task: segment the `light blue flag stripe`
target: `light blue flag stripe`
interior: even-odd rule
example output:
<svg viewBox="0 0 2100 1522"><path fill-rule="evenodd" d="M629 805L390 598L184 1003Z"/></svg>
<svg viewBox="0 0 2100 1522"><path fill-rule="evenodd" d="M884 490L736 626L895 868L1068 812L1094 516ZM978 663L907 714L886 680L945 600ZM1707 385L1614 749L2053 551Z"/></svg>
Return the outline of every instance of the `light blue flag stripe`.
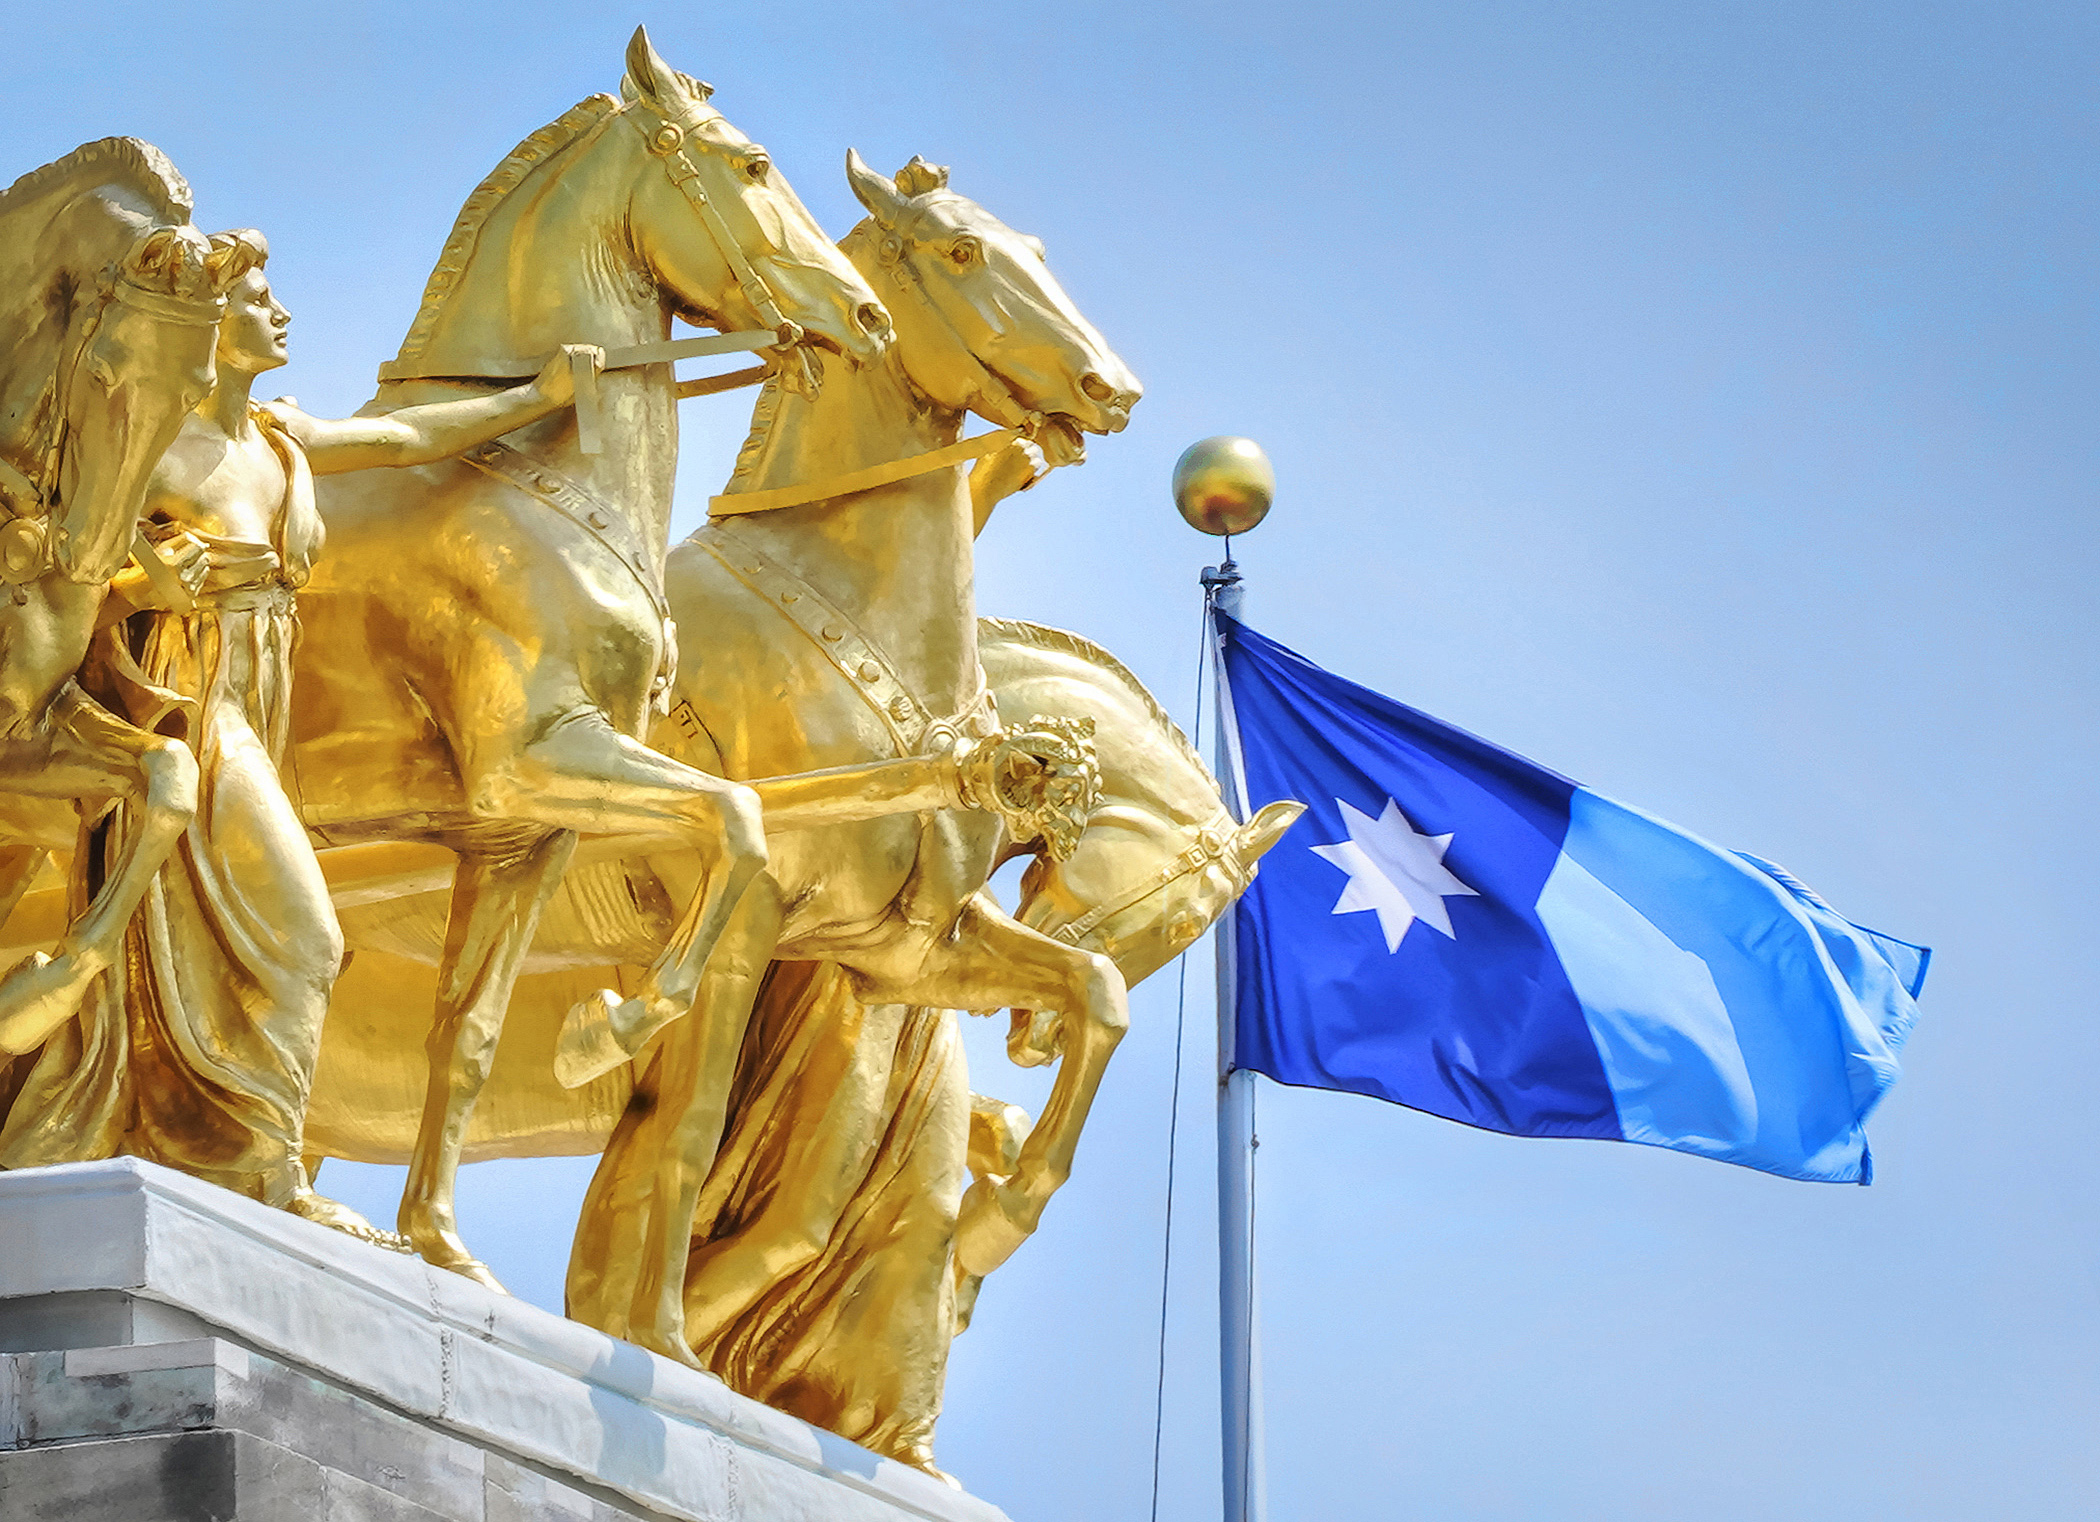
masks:
<svg viewBox="0 0 2100 1522"><path fill-rule="evenodd" d="M1897 1074L1896 1052L1916 1012L1911 992L1923 978L1923 953L1850 925L1779 870L1724 850L1637 810L1577 787L1561 857L1540 896L1538 911L1583 1009L1614 1095L1626 1139L1676 1148L1804 1180L1866 1182L1872 1177L1863 1121Z"/></svg>

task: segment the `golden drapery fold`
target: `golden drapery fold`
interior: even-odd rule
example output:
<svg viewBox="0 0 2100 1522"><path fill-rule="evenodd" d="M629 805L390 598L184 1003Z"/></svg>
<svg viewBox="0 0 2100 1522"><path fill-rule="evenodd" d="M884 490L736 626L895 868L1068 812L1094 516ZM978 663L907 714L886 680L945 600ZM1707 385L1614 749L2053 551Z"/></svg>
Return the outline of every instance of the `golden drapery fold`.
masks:
<svg viewBox="0 0 2100 1522"><path fill-rule="evenodd" d="M282 1206L307 1191L301 1156L304 1111L342 941L324 878L277 769L289 733L292 659L298 633L295 586L304 579L322 535L304 455L270 415L258 408L253 416L286 467L287 490L273 545L203 535L208 573L193 611L139 613L102 631L82 683L103 704L144 726L182 725L200 768L197 813L126 931L123 964L96 982L83 1008L38 1054L0 1129L0 1166L16 1167L133 1153ZM122 807L87 828L75 858L73 896L81 904L134 823ZM190 701L171 710L170 692Z"/></svg>
<svg viewBox="0 0 2100 1522"><path fill-rule="evenodd" d="M861 1006L834 966L777 965L757 1010L740 1068L724 1143L702 1194L687 1277L687 1327L697 1355L732 1388L906 1463L930 1469L955 1314L950 1251L967 1141L970 1102L965 1055L953 1012L893 1005ZM715 1285L737 1285L741 1309L723 1318L709 1305Z"/></svg>
<svg viewBox="0 0 2100 1522"><path fill-rule="evenodd" d="M722 1141L699 1197L684 1279L685 1330L693 1354L733 1389L899 1460L934 1472L932 1441L957 1314L950 1259L971 1113L965 1055L952 1012L858 1003L839 968L828 963L773 963L759 993L729 1096ZM692 1017L668 1027L637 1064L636 1101L610 1143L579 1223L569 1279L569 1314L622 1333L621 1310L632 1302L649 1189L677 1106L656 1103L662 1085L676 1091L698 1033Z"/></svg>

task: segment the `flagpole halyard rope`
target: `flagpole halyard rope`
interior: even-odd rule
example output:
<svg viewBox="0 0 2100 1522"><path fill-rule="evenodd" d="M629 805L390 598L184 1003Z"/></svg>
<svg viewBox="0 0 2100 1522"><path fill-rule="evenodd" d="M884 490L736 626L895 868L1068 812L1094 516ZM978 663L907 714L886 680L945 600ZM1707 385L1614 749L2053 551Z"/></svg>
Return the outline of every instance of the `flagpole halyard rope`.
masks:
<svg viewBox="0 0 2100 1522"><path fill-rule="evenodd" d="M1178 1114L1185 1030L1187 971L1186 949L1177 958L1177 1003L1173 1067L1172 1072L1163 1231L1162 1268L1150 1513L1151 1522L1158 1520L1163 1436L1163 1421L1170 1301L1172 1233L1178 1130ZM1199 642L1192 743L1199 744L1204 713L1204 679L1209 653L1209 607L1206 599Z"/></svg>

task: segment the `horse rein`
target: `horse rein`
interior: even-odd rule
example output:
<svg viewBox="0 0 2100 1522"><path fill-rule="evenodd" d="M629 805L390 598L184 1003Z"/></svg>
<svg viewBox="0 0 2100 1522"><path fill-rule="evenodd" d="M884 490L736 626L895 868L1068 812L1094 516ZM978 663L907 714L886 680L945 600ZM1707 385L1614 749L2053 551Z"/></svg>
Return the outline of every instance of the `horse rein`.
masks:
<svg viewBox="0 0 2100 1522"><path fill-rule="evenodd" d="M819 381L815 360L803 346L805 329L785 315L769 286L746 254L722 213L700 186L700 166L692 147L695 130L719 114L674 120L637 101L630 101L619 113L638 133L671 182L694 209L745 298L767 328L606 347L602 369L621 370L681 359L776 348L787 351L799 365L805 384L813 390ZM379 383L419 379L518 380L536 376L553 354L530 359L477 357L436 366L398 359L380 365ZM597 369L580 356L573 370L579 453L595 456L603 450L602 411L598 401ZM758 367L678 385L679 396L702 395L756 383L771 373L769 366Z"/></svg>
<svg viewBox="0 0 2100 1522"><path fill-rule="evenodd" d="M800 367L805 390L813 394L820 380L816 360L803 345L806 330L785 315L769 286L751 262L721 212L700 186L700 166L693 149L694 130L720 115L675 121L639 102L630 102L620 114L643 138L645 146L698 215L749 304L770 328L605 347L602 370L613 371L682 359L775 348L788 351ZM1022 425L979 436L934 451L815 482L755 492L711 497L708 514L715 519L780 509L883 486L983 457L1035 432L1043 419L1031 412ZM553 354L527 359L477 357L434 366L398 359L380 364L379 383L413 380L521 380L536 376ZM604 448L596 369L579 356L573 370L579 454L598 455ZM675 385L679 399L719 393L762 382L775 372L762 365ZM903 239L891 233L884 243L883 259L929 308L933 304L902 257Z"/></svg>
<svg viewBox="0 0 2100 1522"><path fill-rule="evenodd" d="M0 525L0 584L13 588L17 604L27 596L21 589L51 569L51 533L47 520L56 497L69 430L70 403L81 372L82 360L111 304L131 307L156 323L217 328L227 306L224 297L192 299L149 290L110 268L104 272L100 298L79 324L79 338L54 385L57 423L35 480L0 457L0 505L13 519ZM135 534L131 553L158 593L180 607L190 599L178 578L143 537Z"/></svg>
<svg viewBox="0 0 2100 1522"><path fill-rule="evenodd" d="M711 521L777 510L869 490L984 457L1028 435L1033 429L1008 428L966 439L940 449L815 481L758 491L711 496L709 514Z"/></svg>
<svg viewBox="0 0 2100 1522"><path fill-rule="evenodd" d="M1115 900L1096 907L1052 933L1052 939L1077 946L1083 938L1107 920L1168 889L1177 881L1213 863L1221 863L1236 880L1242 875L1233 869L1231 850L1237 827L1228 815L1222 814L1198 830L1194 843Z"/></svg>
<svg viewBox="0 0 2100 1522"><path fill-rule="evenodd" d="M1029 411L1021 424L959 441L943 448L810 482L756 491L714 495L709 502L709 518L716 520L804 505L884 486L985 457L1021 439L1034 437L1044 421L1042 413ZM907 289L951 335L955 331L924 288L923 281L906 256L909 246L918 241L907 232L886 229L876 258L895 283ZM972 363L988 387L997 384L988 369L972 355Z"/></svg>

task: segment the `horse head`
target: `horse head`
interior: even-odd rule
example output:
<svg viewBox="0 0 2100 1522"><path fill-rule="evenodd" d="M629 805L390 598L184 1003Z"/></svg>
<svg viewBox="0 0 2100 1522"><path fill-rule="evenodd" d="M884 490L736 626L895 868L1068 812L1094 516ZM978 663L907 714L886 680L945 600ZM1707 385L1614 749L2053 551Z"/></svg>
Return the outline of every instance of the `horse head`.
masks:
<svg viewBox="0 0 2100 1522"><path fill-rule="evenodd" d="M656 54L643 28L636 29L626 55L622 116L632 125L650 167L635 174L626 223L636 246L684 317L699 323L733 329L781 329L786 344L804 338L860 364L879 359L890 339L890 316L867 282L827 238L767 154L710 105L711 87L670 67Z"/></svg>
<svg viewBox="0 0 2100 1522"><path fill-rule="evenodd" d="M1131 987L1185 951L1248 889L1260 861L1305 810L1302 803L1283 800L1267 805L1242 826L1222 815L1211 824L1182 831L1144 807L1122 804L1098 810L1070 858L1060 863L1040 848L1021 878L1022 901L1016 917L1031 928L1100 952L1113 960ZM1054 1061L1061 1049L1055 1012L1016 1011L1008 1046L1010 1058L1023 1066Z"/></svg>
<svg viewBox="0 0 2100 1522"><path fill-rule="evenodd" d="M51 513L51 562L66 579L85 584L106 582L121 568L132 547L148 477L179 430L183 417L209 393L215 380L214 349L223 302L212 289L207 268L208 242L193 226L157 226L140 234L127 253L103 273L100 306L89 303L73 329L71 354L61 362L58 396L63 440Z"/></svg>
<svg viewBox="0 0 2100 1522"><path fill-rule="evenodd" d="M1006 226L974 202L948 189L948 170L915 157L894 179L880 175L849 150L846 169L854 193L870 214L840 245L890 302L901 358L914 383L941 408L969 410L1001 426L1031 428L1052 465L1083 458L1082 434L1120 432L1142 393L1142 385L1075 306L1048 270L1041 242Z"/></svg>
<svg viewBox="0 0 2100 1522"><path fill-rule="evenodd" d="M557 343L590 342L611 347L662 339L668 314L723 331L776 331L784 351L805 361L790 372L805 379L818 371L799 343L833 350L859 365L880 358L889 343L889 316L865 280L830 242L765 153L708 104L712 88L664 63L638 27L628 47L620 97L594 95L521 142L466 199L426 287L423 302L395 361L381 369L381 380L528 374Z"/></svg>

